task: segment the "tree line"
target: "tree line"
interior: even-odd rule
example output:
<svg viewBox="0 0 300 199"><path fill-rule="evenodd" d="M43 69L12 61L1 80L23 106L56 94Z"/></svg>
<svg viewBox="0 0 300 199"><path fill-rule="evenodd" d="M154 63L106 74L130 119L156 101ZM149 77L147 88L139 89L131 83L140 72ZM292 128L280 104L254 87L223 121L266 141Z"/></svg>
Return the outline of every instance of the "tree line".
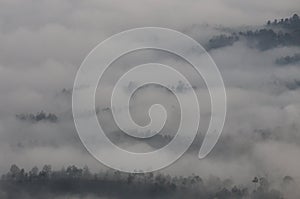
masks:
<svg viewBox="0 0 300 199"><path fill-rule="evenodd" d="M38 122L41 121L48 121L52 123L56 123L58 121L58 117L54 114L52 113L48 113L48 114L43 111L41 111L35 114L29 113L31 114L18 114L17 113L16 118L22 121Z"/></svg>
<svg viewBox="0 0 300 199"><path fill-rule="evenodd" d="M229 35L224 34L212 37L205 46L207 50L215 49L227 46L233 45L236 41L240 41L242 40L246 41L247 45L251 47L256 48L260 50L267 50L275 47L282 46L300 46L300 20L298 15L294 14L292 17L284 19L278 20L276 19L272 22L269 20L263 28L256 30L241 31L237 33L235 32Z"/></svg>
<svg viewBox="0 0 300 199"><path fill-rule="evenodd" d="M139 174L129 173L125 173L113 170L108 170L93 174L87 166L80 168L74 165L63 168L57 171L52 170L51 165L44 165L40 171L38 167L34 167L28 172L20 168L16 165L12 165L8 173L2 175L0 183L0 198L6 199L11 198L38 198L46 198L45 194L51 198L62 195L73 194L83 196L92 194L98 197L119 198L180 198L184 198L230 199L248 198L255 199L262 198L269 199L279 199L283 198L282 194L277 190L272 189L267 178L263 177L255 177L252 181L254 187L247 187L240 185L236 185L229 179L221 180L220 178L212 176L208 179L204 181L199 175L183 176L171 176L167 174L159 173L145 173ZM294 181L292 177L286 176L282 182L287 186Z"/></svg>

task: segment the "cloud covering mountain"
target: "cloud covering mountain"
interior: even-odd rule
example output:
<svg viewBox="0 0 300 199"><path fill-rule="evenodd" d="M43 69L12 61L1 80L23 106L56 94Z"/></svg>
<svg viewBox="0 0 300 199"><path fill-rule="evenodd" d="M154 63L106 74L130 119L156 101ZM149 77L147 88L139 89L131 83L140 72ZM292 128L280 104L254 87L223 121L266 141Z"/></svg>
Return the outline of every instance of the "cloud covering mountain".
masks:
<svg viewBox="0 0 300 199"><path fill-rule="evenodd" d="M80 141L75 129L71 109L71 93L76 72L84 58L93 47L111 35L130 28L146 26L158 26L176 29L190 36L205 46L221 71L226 86L228 101L228 110L226 123L221 138L210 155L202 160L197 160L197 153L210 118L210 105L209 94L202 78L198 76L188 63L173 55L163 52L148 50L128 54L114 62L100 82L96 97L97 114L100 122L113 142L131 151L148 151L162 147L174 137L180 118L180 112L176 98L166 89L154 86L144 87L137 92L132 100L132 116L140 125L149 122L147 115L149 107L154 103L162 103L166 108L169 116L161 135L154 137L147 141L143 141L124 135L113 121L109 103L109 98L114 84L121 75L135 65L155 61L169 65L182 72L191 82L193 88L178 83L177 89L184 93L191 89L195 89L200 102L201 116L199 135L187 154L173 165L161 171L173 175L178 174L189 175L193 173L205 177L213 174L223 179L230 178L237 183L248 184L252 176L267 176L273 182L288 175L293 177L299 188L300 184L299 168L300 164L300 73L299 56L300 52L299 33L299 20L294 14L300 11L299 2L295 0L279 1L257 1L242 2L237 0L189 1L136 1L128 2L116 0L110 1L57 1L39 1L1 0L0 5L0 162L0 173L5 173L13 163L28 169L36 165L52 164L55 169L74 164L81 166L88 165L93 172L106 168L91 157ZM295 193L292 197L299 198L299 193ZM175 44L180 49L180 44Z"/></svg>

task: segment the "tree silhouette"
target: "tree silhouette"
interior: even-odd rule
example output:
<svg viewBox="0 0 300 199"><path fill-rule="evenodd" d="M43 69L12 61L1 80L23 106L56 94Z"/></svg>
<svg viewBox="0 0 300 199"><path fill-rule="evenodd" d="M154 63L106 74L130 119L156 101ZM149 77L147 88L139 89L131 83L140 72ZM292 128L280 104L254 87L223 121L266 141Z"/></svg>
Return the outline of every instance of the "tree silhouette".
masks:
<svg viewBox="0 0 300 199"><path fill-rule="evenodd" d="M269 199L277 199L281 198L281 192L269 188L270 184L266 178L262 177L261 178L255 177L252 182L256 184L259 183L259 187L251 193L248 192L248 188L242 186L234 185L231 180L226 179L223 182L220 178L212 176L204 182L201 177L196 175L186 176L172 176L160 173L133 174L110 170L106 170L105 172L91 173L88 167L80 168L74 165L72 165L57 171L53 171L51 165L45 165L39 173L38 167L34 167L27 173L24 169L20 169L17 165L12 165L8 173L3 176L0 182L0 199L21 198L31 198L35 199L40 198L54 198L66 196L69 198L73 195L84 196L91 193L95 198L102 197L132 199L139 199L143 198L148 199L152 198L167 199L171 199L187 198L192 199L196 198L221 199L241 199L243 198L256 199L264 198ZM287 176L282 180L287 183L293 179Z"/></svg>
<svg viewBox="0 0 300 199"><path fill-rule="evenodd" d="M258 182L259 181L257 177L253 177L255 178L251 181L255 184L255 191L256 189L256 185Z"/></svg>

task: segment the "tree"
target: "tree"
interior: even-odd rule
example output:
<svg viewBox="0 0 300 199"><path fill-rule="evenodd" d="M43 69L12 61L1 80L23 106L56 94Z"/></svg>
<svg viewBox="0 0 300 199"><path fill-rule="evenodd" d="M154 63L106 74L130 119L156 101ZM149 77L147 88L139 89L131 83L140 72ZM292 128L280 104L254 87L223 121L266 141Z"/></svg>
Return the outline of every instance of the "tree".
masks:
<svg viewBox="0 0 300 199"><path fill-rule="evenodd" d="M263 191L268 191L269 189L269 180L268 182L267 178L261 177L259 180L259 186L260 184L259 189L261 189Z"/></svg>
<svg viewBox="0 0 300 199"><path fill-rule="evenodd" d="M89 179L93 176L92 175L88 167L86 166L84 166L82 175L83 175L84 178Z"/></svg>
<svg viewBox="0 0 300 199"><path fill-rule="evenodd" d="M78 168L74 165L70 166L69 166L66 171L67 175L72 178L80 178L82 176L83 170Z"/></svg>
<svg viewBox="0 0 300 199"><path fill-rule="evenodd" d="M10 169L11 174L15 175L19 174L20 170L20 169L17 165L13 164Z"/></svg>
<svg viewBox="0 0 300 199"><path fill-rule="evenodd" d="M44 120L46 117L46 113L45 115L44 111L41 111L41 112L37 114L35 118L36 118L36 121Z"/></svg>
<svg viewBox="0 0 300 199"><path fill-rule="evenodd" d="M294 184L295 181L294 180L291 176L285 176L282 181L282 186L285 188L289 186Z"/></svg>
<svg viewBox="0 0 300 199"><path fill-rule="evenodd" d="M13 164L10 169L10 175L13 180L16 180L17 179L19 175L21 170L20 169L17 165Z"/></svg>
<svg viewBox="0 0 300 199"><path fill-rule="evenodd" d="M49 178L50 177L52 172L52 168L51 165L44 165L43 169L42 170L39 174L40 177L45 178Z"/></svg>
<svg viewBox="0 0 300 199"><path fill-rule="evenodd" d="M253 177L255 178L251 181L255 184L255 188L256 190L256 185L258 182L258 178L257 177Z"/></svg>
<svg viewBox="0 0 300 199"><path fill-rule="evenodd" d="M38 173L39 171L38 166L37 168L36 166L32 168L29 172L29 179L32 179L30 180L37 178L38 177Z"/></svg>
<svg viewBox="0 0 300 199"><path fill-rule="evenodd" d="M299 20L299 16L296 14L294 14L292 18L294 20Z"/></svg>

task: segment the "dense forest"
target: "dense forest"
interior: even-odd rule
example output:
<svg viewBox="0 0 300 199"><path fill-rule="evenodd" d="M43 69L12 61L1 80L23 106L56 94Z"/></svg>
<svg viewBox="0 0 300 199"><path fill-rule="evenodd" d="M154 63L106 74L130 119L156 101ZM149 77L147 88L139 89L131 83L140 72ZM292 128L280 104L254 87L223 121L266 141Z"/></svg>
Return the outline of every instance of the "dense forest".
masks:
<svg viewBox="0 0 300 199"><path fill-rule="evenodd" d="M229 179L222 180L217 177L212 176L208 179L204 181L201 177L194 175L186 177L181 176L173 177L169 175L158 173L132 174L119 172L119 171L108 170L104 172L92 173L88 167L80 168L73 165L58 171L53 171L51 165L45 165L40 171L37 167L33 167L28 173L16 165L12 165L9 172L3 175L0 182L1 187L0 194L0 199L21 198L78 198L172 198L185 198L228 199L249 198L254 199L258 198L271 199L279 199L284 197L281 192L271 188L269 181L266 177L255 177L249 180L253 186L247 187L240 185L236 185ZM281 185L284 187L294 183L293 177L287 176L282 179Z"/></svg>
<svg viewBox="0 0 300 199"><path fill-rule="evenodd" d="M212 37L206 45L207 50L215 49L223 47L232 45L237 41L246 41L247 45L251 47L256 48L260 50L266 50L280 46L300 46L300 18L296 13L292 17L278 20L276 19L272 22L269 20L266 25L259 29L255 30L242 31L238 32L239 33L234 32L230 35L226 35L224 34L217 36Z"/></svg>

